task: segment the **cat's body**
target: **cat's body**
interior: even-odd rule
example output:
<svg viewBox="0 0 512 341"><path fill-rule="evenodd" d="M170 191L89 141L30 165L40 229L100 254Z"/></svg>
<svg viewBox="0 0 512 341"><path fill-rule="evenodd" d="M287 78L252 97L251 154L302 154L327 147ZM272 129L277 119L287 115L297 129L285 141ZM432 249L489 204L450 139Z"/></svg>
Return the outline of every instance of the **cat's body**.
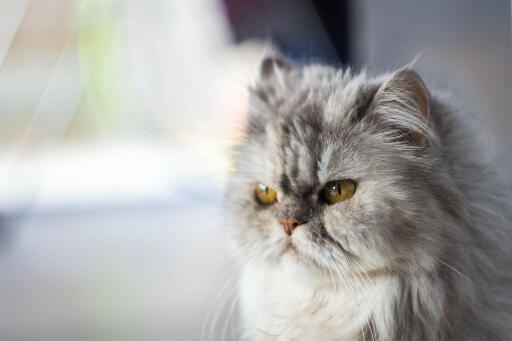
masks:
<svg viewBox="0 0 512 341"><path fill-rule="evenodd" d="M466 119L426 88L415 72L404 70L378 78L370 78L322 66L294 67L277 56L263 61L260 81L253 90L247 140L238 148L236 170L230 183L228 201L235 243L245 263L239 292L243 324L240 338L251 340L337 340L512 340L510 233L512 228L508 201L497 177L470 144ZM352 198L331 204L322 199L322 190L327 182L348 179L358 185ZM255 199L254 187L262 183L277 191L277 201L264 206ZM293 218L296 223L291 230L284 228L283 218Z"/></svg>

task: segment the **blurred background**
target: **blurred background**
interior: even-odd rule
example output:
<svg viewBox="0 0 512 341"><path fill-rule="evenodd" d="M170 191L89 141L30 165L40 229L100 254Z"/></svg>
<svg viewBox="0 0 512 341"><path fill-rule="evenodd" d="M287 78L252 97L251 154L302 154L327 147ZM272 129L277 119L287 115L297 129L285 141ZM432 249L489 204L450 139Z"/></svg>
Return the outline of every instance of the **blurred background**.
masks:
<svg viewBox="0 0 512 341"><path fill-rule="evenodd" d="M429 83L437 83L465 96L464 101L484 133L487 152L502 169L509 182L512 174L512 102L511 1L447 0L418 1L402 0L278 0L0 0L0 340L200 340L208 320L215 320L221 329L230 329L230 307L225 308L234 287L229 279L234 272L223 227L222 190L230 166L228 151L243 135L247 109L247 86L253 82L266 42L271 41L299 65L313 61L385 72L402 66L419 57L418 66ZM228 333L213 339L228 339Z"/></svg>

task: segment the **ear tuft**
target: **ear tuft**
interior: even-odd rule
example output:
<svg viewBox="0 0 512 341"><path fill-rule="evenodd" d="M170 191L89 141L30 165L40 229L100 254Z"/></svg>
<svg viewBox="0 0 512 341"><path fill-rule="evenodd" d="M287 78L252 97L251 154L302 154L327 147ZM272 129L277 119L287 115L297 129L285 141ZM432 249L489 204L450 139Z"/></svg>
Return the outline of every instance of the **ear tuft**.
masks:
<svg viewBox="0 0 512 341"><path fill-rule="evenodd" d="M389 127L399 131L404 139L410 144L418 146L426 146L428 143L427 138L429 130L430 106L430 97L427 89L424 83L418 74L411 70L405 69L397 72L386 82L380 87L375 96L374 101L374 111L376 116Z"/></svg>
<svg viewBox="0 0 512 341"><path fill-rule="evenodd" d="M267 56L262 60L260 68L260 79L266 79L275 77L277 74L290 71L293 67L292 63L283 57L277 54L274 54Z"/></svg>

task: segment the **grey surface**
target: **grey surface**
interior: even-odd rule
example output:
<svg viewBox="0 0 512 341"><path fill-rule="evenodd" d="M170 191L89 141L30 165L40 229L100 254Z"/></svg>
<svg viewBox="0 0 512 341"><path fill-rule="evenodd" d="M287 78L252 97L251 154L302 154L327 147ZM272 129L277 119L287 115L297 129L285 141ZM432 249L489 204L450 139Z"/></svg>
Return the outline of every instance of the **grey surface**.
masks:
<svg viewBox="0 0 512 341"><path fill-rule="evenodd" d="M97 210L82 212L52 213L27 216L11 224L11 243L0 251L0 340L199 340L202 325L226 266L227 245L224 237L216 203L200 202L169 207L165 205Z"/></svg>

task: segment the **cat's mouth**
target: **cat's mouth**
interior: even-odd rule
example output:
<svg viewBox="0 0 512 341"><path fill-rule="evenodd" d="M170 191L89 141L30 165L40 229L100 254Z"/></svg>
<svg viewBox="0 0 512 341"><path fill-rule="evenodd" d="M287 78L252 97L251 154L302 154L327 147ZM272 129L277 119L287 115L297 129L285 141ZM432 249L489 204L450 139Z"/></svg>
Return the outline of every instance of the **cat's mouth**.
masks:
<svg viewBox="0 0 512 341"><path fill-rule="evenodd" d="M288 254L293 257L297 257L298 255L298 251L295 245L290 241L286 244L286 245L283 251L283 255L286 254Z"/></svg>
<svg viewBox="0 0 512 341"><path fill-rule="evenodd" d="M286 252L288 252L293 255L296 255L297 254L297 250L295 246L291 243L289 243L286 248Z"/></svg>

